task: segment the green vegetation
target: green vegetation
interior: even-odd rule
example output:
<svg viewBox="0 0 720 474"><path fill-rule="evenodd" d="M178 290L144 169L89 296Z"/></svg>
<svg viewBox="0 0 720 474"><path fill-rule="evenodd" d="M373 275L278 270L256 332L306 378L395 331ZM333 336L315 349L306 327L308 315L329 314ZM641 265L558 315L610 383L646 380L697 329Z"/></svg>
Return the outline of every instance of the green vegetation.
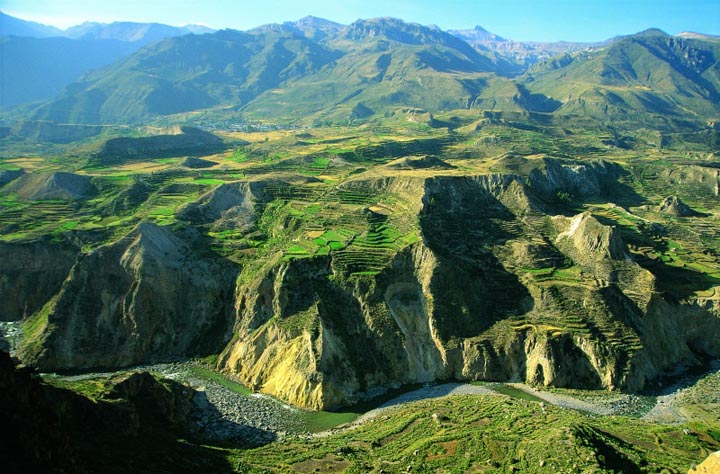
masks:
<svg viewBox="0 0 720 474"><path fill-rule="evenodd" d="M231 461L243 472L262 472L267 469L276 472L402 472L538 472L573 473L588 470L599 472L659 472L664 469L684 473L693 465L702 461L707 453L718 448L719 444L709 433L717 429L715 425L693 424L686 435L683 426L654 425L623 417L592 417L550 406L542 408L538 403L498 396L457 396L408 404L357 428L324 438L279 444L230 454Z"/></svg>
<svg viewBox="0 0 720 474"><path fill-rule="evenodd" d="M232 391L241 395L250 395L252 391L241 384L232 380L227 377L212 370L196 365L191 365L190 370L191 374L199 378L215 382Z"/></svg>
<svg viewBox="0 0 720 474"><path fill-rule="evenodd" d="M717 69L718 44L648 32L611 41L608 46L542 62L524 72L506 58L473 49L440 30L388 19L360 21L345 30L326 28L321 36L274 28L173 38L90 74L32 115L48 121L22 123L1 132L0 244L8 249L2 264L11 268L14 245L64 245L77 251L78 262L96 249L107 250L144 221L163 226L161 237L143 234L138 259L128 253L111 258L123 268L110 280L165 278L162 264L156 275L144 275L143 259L171 254L182 264L191 252L224 268L237 286L222 290L227 302L245 292L212 331L246 339L247 363L266 364L268 346L282 355L284 341L302 338L314 367L287 368L290 377L322 383L323 397L370 392L410 366L424 380L435 370L427 346L444 345L443 364L464 362L442 375L500 380L522 376L531 344L547 344L543 361L567 356L574 379L560 378L560 385L622 388L651 381L654 352L685 360L718 354L699 323L668 343L647 315L663 310L684 321L712 315L720 286L720 255ZM207 448L242 472L683 472L720 445L715 379L707 378L682 396L683 426L638 421L655 405L655 395L637 396L621 416L603 417L537 404L539 398L511 386L491 384L503 396L453 397L406 404L358 427L314 438L291 433L284 442L249 450ZM33 314L22 314L22 350L39 358L64 314L51 315L53 296ZM319 432L356 420L358 412L312 412L290 409L302 431ZM252 392L233 378L216 372L217 354L189 367L189 378L221 386L243 397ZM101 402L111 382L105 378L44 377L45 382ZM546 388L550 394L609 402L615 394L575 389ZM671 212L659 206L668 195L680 197L692 212ZM595 227L578 236L569 221L586 212ZM37 284L58 291L68 273L50 282L35 268ZM107 308L102 287L82 296ZM15 273L0 286L12 298ZM193 249L164 244L173 238L192 243ZM677 343L679 347L648 351L649 345ZM243 379L263 387L257 371ZM542 387L547 375L540 368L534 383ZM505 356L510 369L492 367ZM98 121L119 126L82 125Z"/></svg>
<svg viewBox="0 0 720 474"><path fill-rule="evenodd" d="M77 379L76 380L64 378L53 375L47 375L42 378L44 382L57 388L70 390L86 397L94 401L101 399L106 393L108 386L108 379L104 377L97 378Z"/></svg>
<svg viewBox="0 0 720 474"><path fill-rule="evenodd" d="M531 402L543 402L543 400L523 390L504 384L481 382L473 382L474 385L485 386L500 394L508 396L515 399Z"/></svg>

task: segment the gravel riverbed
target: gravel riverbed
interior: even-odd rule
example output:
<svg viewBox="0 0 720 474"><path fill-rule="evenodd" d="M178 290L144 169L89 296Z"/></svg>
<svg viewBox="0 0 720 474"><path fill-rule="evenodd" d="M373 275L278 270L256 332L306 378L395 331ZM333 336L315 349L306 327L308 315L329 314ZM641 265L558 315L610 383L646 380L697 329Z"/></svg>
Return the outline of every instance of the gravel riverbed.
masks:
<svg viewBox="0 0 720 474"><path fill-rule="evenodd" d="M657 404L642 418L647 421L665 423L684 423L690 421L692 415L688 411L686 407L693 405L709 405L720 409L720 360L714 360L709 365L710 370L701 376L685 378L661 391L657 398Z"/></svg>
<svg viewBox="0 0 720 474"><path fill-rule="evenodd" d="M449 383L430 385L402 394L362 414L350 423L317 433L310 433L307 421L311 413L289 405L269 396L255 393L248 395L232 390L215 380L203 377L193 370L192 362L137 367L130 370L139 371L144 370L158 373L167 378L189 384L198 392L195 400L198 410L193 420L198 433L210 439L248 446L256 446L289 439L320 437L345 429L350 429L368 421L393 408L413 401L453 395L484 395L497 394L503 384L490 384L476 385L464 383ZM504 386L519 391L550 404L602 416L617 415L643 416L645 420L669 423L688 421L682 410L682 404L691 402L720 403L720 362L716 362L712 371L691 383L686 381L668 389L656 398L618 393L580 391L568 393L536 389L523 384L504 384ZM106 372L62 377L68 381L95 378L110 377L116 373Z"/></svg>

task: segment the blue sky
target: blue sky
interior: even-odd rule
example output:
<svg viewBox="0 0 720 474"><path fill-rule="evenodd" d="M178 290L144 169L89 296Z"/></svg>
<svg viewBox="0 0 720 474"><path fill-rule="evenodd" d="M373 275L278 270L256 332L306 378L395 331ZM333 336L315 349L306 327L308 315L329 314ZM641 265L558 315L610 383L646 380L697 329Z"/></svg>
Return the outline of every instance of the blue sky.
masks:
<svg viewBox="0 0 720 474"><path fill-rule="evenodd" d="M262 24L295 20L309 14L347 24L359 18L390 16L424 24L435 24L444 29L462 29L479 25L503 37L527 41L596 41L622 34L631 34L654 26L672 34L689 31L720 35L720 0L434 0L199 0L0 0L0 9L10 15L63 27L87 21L124 21L157 22L175 25L197 23L216 28L248 29Z"/></svg>

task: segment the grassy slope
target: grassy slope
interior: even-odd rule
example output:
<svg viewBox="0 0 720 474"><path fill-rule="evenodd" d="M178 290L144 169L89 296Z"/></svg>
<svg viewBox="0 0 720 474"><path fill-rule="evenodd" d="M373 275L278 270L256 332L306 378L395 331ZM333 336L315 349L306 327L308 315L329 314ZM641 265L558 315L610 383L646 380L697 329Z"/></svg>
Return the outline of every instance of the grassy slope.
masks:
<svg viewBox="0 0 720 474"><path fill-rule="evenodd" d="M572 212L588 209L599 218L618 226L637 254L663 259L664 280L674 284L681 275L686 285L675 290L703 293L718 275L717 251L717 200L712 192L687 180L678 185L671 170L705 158L708 150L699 144L685 144L678 148L658 149L643 141L642 133L635 134L637 149L624 150L603 145L609 131L576 129L573 134L558 136L554 126L523 130L505 122L473 126L480 114L467 111L454 117L440 115L439 120L459 120L469 127L458 132L422 127L402 117L362 128L311 129L310 133L280 131L226 135L226 139L248 142L231 151L205 158L219 165L205 170L178 170L178 158L151 159L119 167L84 167L80 157L68 161L75 171L95 176L101 195L81 204L18 201L17 197L0 193L3 222L19 226L1 237L9 241L52 234L58 238L73 235L89 239L87 231L98 229L108 232L87 242L92 247L124 232L142 218L175 226L177 209L219 184L249 178L306 176L318 182L273 190L276 198L264 208L255 231L243 234L204 228L216 252L247 263L281 250L287 258L303 258L330 252L367 253L367 248L395 250L412 242L416 226L401 195L375 195L358 189L342 191L335 186L359 177L432 176L437 170L400 171L382 166L412 149L442 143L440 155L458 168L442 173L463 174L503 171L498 155L510 149L537 154L548 153L586 158L611 158L631 170L626 182L642 199L630 193L613 197L621 209L606 203L588 203ZM719 446L717 420L692 422L686 435L680 426L653 425L626 418L596 418L527 402L496 397L460 398L415 403L355 430L310 441L296 441L245 452L224 451L239 472L294 471L400 472L410 465L422 472L509 472L513 465L518 472L602 472L611 470L629 472L657 472L662 466L682 472ZM148 198L120 213L99 216L97 210L109 205L137 179L145 180L152 190ZM675 218L656 213L656 207L669 189L707 217ZM6 159L6 167L33 165L34 169L63 168L63 156ZM570 281L575 277L565 269L528 270L528 278ZM655 238L641 233L636 224L643 219L658 220L669 229L669 234ZM362 210L373 205L391 216L384 222L368 219ZM354 268L359 273L376 271L382 260L357 264ZM312 419L318 427L337 420ZM184 192L172 192L171 185L185 185ZM90 385L82 389L92 396L98 388ZM41 317L29 321L42 325Z"/></svg>
<svg viewBox="0 0 720 474"><path fill-rule="evenodd" d="M360 427L324 438L269 446L235 454L232 462L244 472L450 472L567 472L659 472L664 468L671 472L685 472L691 465L701 462L709 452L718 449L717 423L710 425L695 423L684 433L685 426L662 426L622 417L591 417L572 411L500 396L457 396L405 405Z"/></svg>
<svg viewBox="0 0 720 474"><path fill-rule="evenodd" d="M530 90L558 99L564 103L557 113L602 117L615 117L619 119L653 115L659 123L670 117L678 117L691 115L717 116L720 111L717 106L719 83L717 73L718 48L710 43L678 40L662 34L649 34L624 38L598 51L578 53L572 61L560 67L551 61L537 66L528 72L525 82Z"/></svg>

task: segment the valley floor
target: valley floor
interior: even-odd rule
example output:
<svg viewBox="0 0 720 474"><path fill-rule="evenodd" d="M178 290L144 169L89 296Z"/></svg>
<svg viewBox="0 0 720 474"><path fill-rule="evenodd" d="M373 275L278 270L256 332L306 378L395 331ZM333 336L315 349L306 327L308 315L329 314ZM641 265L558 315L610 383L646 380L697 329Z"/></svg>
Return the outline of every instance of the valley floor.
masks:
<svg viewBox="0 0 720 474"><path fill-rule="evenodd" d="M655 394L639 395L614 392L562 389L540 389L519 383L497 383L485 382L426 385L391 398L340 412L315 412L299 409L267 395L254 393L235 382L211 371L194 362L163 364L133 368L132 371L150 371L170 379L189 384L199 392L201 405L206 407L206 416L197 418L198 430L213 440L236 442L255 446L296 437L305 438L324 437L336 432L357 427L393 409L415 401L434 399L446 396L469 395L481 396L502 394L512 398L560 407L599 416L629 416L647 421L666 424L677 424L695 421L719 421L717 408L720 404L720 361L713 361L708 372L698 377L683 379ZM64 376L48 373L43 377L49 383L70 388L82 386L84 382L113 377L118 372L106 372Z"/></svg>

